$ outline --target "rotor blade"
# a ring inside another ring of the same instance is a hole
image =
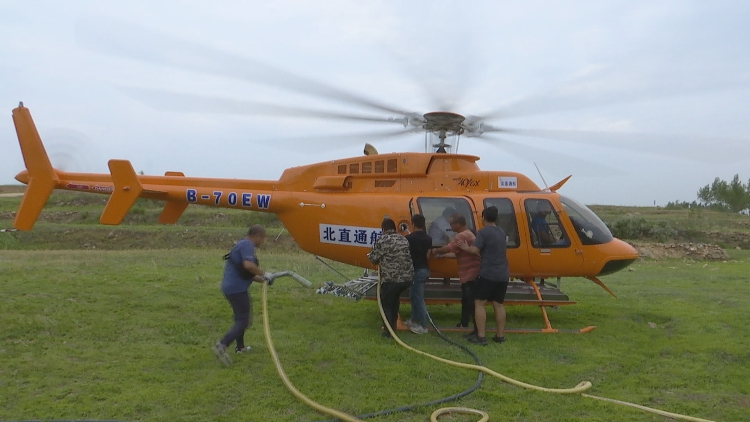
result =
[[[426,32],[422,26],[414,25],[413,19],[398,19],[391,29],[393,42],[383,46],[387,55],[393,58],[396,65],[405,75],[407,80],[416,84],[425,95],[433,111],[457,111],[477,71],[485,68],[477,62],[477,58],[482,56],[477,49],[485,44],[475,38],[473,31],[467,31],[466,24],[442,25]],[[452,7],[442,3],[436,3],[419,10],[419,19],[423,22],[470,22],[474,20],[473,12],[463,7]]]
[[[42,134],[45,141],[45,148],[49,156],[51,162],[56,169],[69,172],[88,171],[95,171],[104,162],[100,157],[101,153],[95,142],[84,133],[80,131],[68,128],[58,127],[46,129]]]
[[[750,139],[718,137],[713,136],[676,135],[628,132],[608,132],[564,130],[548,130],[497,128],[484,126],[485,132],[497,132],[515,135],[560,140],[598,146],[615,148],[633,152],[641,152],[685,158],[690,160],[713,163],[733,163],[747,160],[750,155]]]
[[[749,81],[745,73],[731,69],[699,69],[691,74],[681,70],[675,70],[667,64],[654,63],[650,64],[638,63],[628,66],[620,66],[580,78],[565,86],[543,94],[528,96],[484,114],[472,117],[473,121],[512,118],[620,104],[649,100],[665,99],[688,95],[732,89],[747,85]]]
[[[257,115],[268,115],[282,117],[333,119],[374,122],[396,123],[406,126],[407,118],[389,118],[310,109],[298,107],[290,107],[270,104],[258,103],[206,95],[178,93],[139,87],[120,86],[119,88],[128,95],[148,105],[158,109],[181,112],[222,113]]]
[[[368,132],[359,132],[314,136],[310,136],[270,139],[274,146],[283,145],[292,146],[299,150],[299,143],[303,141],[309,143],[314,141],[323,143],[327,146],[351,144],[358,142],[362,142],[384,140],[397,137],[408,134],[413,133],[412,129],[398,129],[400,130]]]
[[[557,172],[561,175],[588,176],[595,176],[599,177],[603,174],[612,176],[624,174],[621,170],[605,165],[600,164],[592,159],[591,161],[585,156],[576,157],[531,146],[510,140],[506,138],[501,138],[491,135],[476,138],[477,139],[520,158],[531,163],[538,163],[545,170],[550,169]]]
[[[423,50],[416,52],[409,49],[408,56],[400,55],[393,53],[394,60],[407,76],[407,80],[415,82],[429,99],[431,109],[439,111],[456,111],[466,92],[471,74],[472,68],[466,65],[469,61],[469,54],[465,49],[455,48],[452,59],[446,62],[443,57],[432,57]],[[440,55],[444,54],[444,49],[439,49]],[[419,53],[424,54],[415,57]],[[457,41],[452,38],[453,43]],[[440,62],[440,66],[435,65]]]
[[[410,115],[414,114],[320,82],[288,72],[270,65],[174,37],[139,25],[129,24],[118,20],[99,17],[99,18],[82,18],[77,22],[76,35],[78,42],[93,50],[127,57],[138,60],[258,83],[265,84],[293,92],[302,93],[401,115]]]

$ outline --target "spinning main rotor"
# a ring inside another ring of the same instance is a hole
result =
[[[325,136],[327,143],[339,140],[350,142],[384,141],[390,138],[425,132],[425,152],[456,153],[460,136],[479,138],[501,147],[503,151],[533,162],[542,157],[578,170],[597,166],[579,152],[573,156],[540,149],[518,140],[517,136],[558,140],[600,146],[621,148],[704,161],[719,157],[721,162],[747,156],[747,142],[734,142],[732,150],[718,156],[712,147],[714,143],[681,135],[670,136],[636,133],[527,129],[494,126],[486,122],[564,111],[589,108],[636,100],[638,95],[606,90],[592,94],[585,87],[603,85],[599,79],[577,81],[574,89],[559,89],[546,94],[527,96],[481,115],[462,115],[450,111],[408,112],[399,107],[250,59],[177,38],[155,30],[114,20],[98,19],[80,21],[77,30],[78,42],[93,50],[146,62],[264,85],[324,100],[332,100],[346,107],[346,111],[258,103],[214,96],[170,92],[160,88],[120,87],[124,92],[156,109],[185,112],[239,114],[396,124],[404,127],[394,130],[353,133]],[[446,100],[432,105],[439,111],[451,108]],[[651,99],[659,93],[646,90],[640,94]],[[686,93],[667,90],[663,98]],[[426,86],[428,94],[435,95],[438,90]],[[682,145],[679,149],[672,145],[677,142]],[[349,110],[370,110],[361,112]]]

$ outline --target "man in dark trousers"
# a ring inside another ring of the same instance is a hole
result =
[[[382,234],[373,246],[372,250],[368,255],[369,260],[374,264],[379,265],[379,273],[381,280],[381,304],[386,317],[386,323],[395,331],[399,308],[399,297],[402,292],[410,287],[414,273],[414,269],[409,248],[409,243],[404,236],[396,232],[396,226],[394,221],[386,217],[381,224]],[[381,336],[388,338],[392,337],[387,329]]]
[[[476,344],[487,345],[485,330],[486,318],[486,302],[492,300],[497,328],[496,334],[493,340],[499,343],[505,342],[504,331],[506,319],[506,313],[503,305],[509,282],[509,267],[506,253],[507,249],[506,236],[503,230],[496,225],[498,210],[494,205],[485,209],[482,213],[484,227],[478,231],[472,247],[463,242],[459,247],[468,252],[481,256],[479,275],[474,284],[473,292],[475,301],[475,321],[477,329],[477,335],[469,337],[469,341]]]
[[[427,327],[427,312],[424,297],[425,283],[429,277],[428,258],[432,244],[432,239],[426,232],[424,215],[419,214],[414,214],[411,219],[412,224],[414,231],[406,236],[409,246],[414,269],[414,275],[410,292],[411,312],[411,318],[405,321],[405,325],[415,334],[425,334],[428,332]]]
[[[261,282],[265,281],[266,272],[260,268],[256,253],[256,248],[261,246],[266,238],[266,231],[262,225],[253,225],[249,230],[246,237],[238,241],[227,256],[221,285],[222,291],[232,307],[234,314],[234,324],[220,341],[211,349],[221,363],[227,366],[231,365],[231,359],[226,350],[232,342],[236,342],[235,353],[241,353],[249,351],[251,347],[244,344],[244,332],[252,323],[252,301],[248,290],[252,281]]]
[[[474,233],[468,229],[465,217],[459,213],[455,213],[450,218],[450,224],[452,231],[457,234],[449,244],[433,250],[432,252],[436,258],[440,258],[449,254],[453,254],[457,262],[459,280],[461,284],[462,297],[461,318],[458,327],[468,327],[472,317],[474,316],[474,298],[472,294],[473,285],[475,280],[478,276],[480,267],[480,259],[479,255],[466,252],[459,247],[460,244],[466,244],[472,246],[475,239]],[[476,323],[474,329],[471,334],[476,334]]]

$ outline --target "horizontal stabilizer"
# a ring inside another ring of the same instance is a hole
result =
[[[101,223],[107,225],[116,225],[120,224],[143,191],[143,187],[140,182],[136,173],[130,162],[126,160],[113,160],[108,163],[114,187],[113,193],[111,195],[103,213],[100,219]]]

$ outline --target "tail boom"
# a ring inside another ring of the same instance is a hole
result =
[[[128,160],[109,160],[110,174],[64,172],[53,168],[31,116],[30,111],[21,105],[13,110],[13,118],[26,168],[15,176],[17,180],[28,185],[15,219],[14,227],[19,230],[32,230],[52,191],[58,189],[111,195],[100,220],[102,224],[116,225],[121,223],[138,198],[143,198],[167,201],[159,220],[162,224],[173,224],[178,220],[188,205],[193,204],[217,207],[235,208],[274,213],[281,207],[289,206],[290,194],[278,190],[279,181],[249,180],[187,177],[182,172],[168,172],[163,176],[138,175]]]

